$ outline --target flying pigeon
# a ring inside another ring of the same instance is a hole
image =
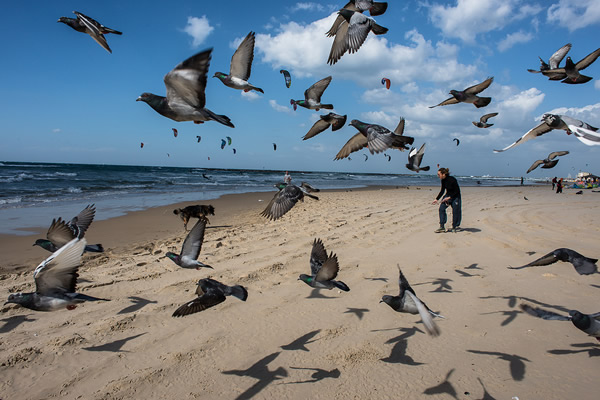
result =
[[[418,173],[420,171],[429,171],[430,166],[420,167],[421,162],[424,155],[425,147],[425,142],[418,150],[412,147],[408,155],[408,162],[405,167]]]
[[[314,288],[323,289],[330,289],[337,288],[346,292],[351,289],[343,282],[334,280],[336,278],[339,271],[339,265],[337,255],[332,252],[328,255],[321,239],[317,238],[313,243],[310,257],[311,275],[302,274],[299,276],[299,280]]]
[[[246,92],[253,90],[264,93],[263,89],[253,86],[248,82],[251,72],[255,41],[255,33],[251,31],[240,44],[232,57],[230,67],[230,71],[228,75],[221,72],[216,72],[213,77],[219,78],[226,86]]]
[[[375,16],[382,15],[387,10],[388,2],[375,2],[371,0],[351,0],[342,8],[362,13],[368,10],[371,16]],[[340,26],[349,23],[343,16],[338,14],[334,23],[328,32],[326,33],[327,37],[335,36]]]
[[[88,34],[99,44],[110,53],[112,52],[103,34],[113,33],[112,34],[122,35],[122,32],[117,31],[106,27],[95,20],[83,14],[76,11],[73,11],[77,18],[60,17],[57,22],[62,22],[79,32]]]
[[[526,304],[521,304],[520,308],[527,313],[536,317],[547,320],[571,321],[575,327],[600,341],[600,313],[590,314],[584,314],[576,310],[571,310],[568,312],[569,316],[562,315],[549,311],[540,308],[532,307]]]
[[[480,122],[472,121],[473,125],[474,125],[479,128],[487,128],[493,126],[493,124],[488,124],[487,121],[490,118],[494,117],[498,115],[498,113],[488,113],[490,114],[486,114],[481,117],[480,117]]]
[[[371,31],[376,35],[386,34],[388,29],[377,24],[373,18],[366,16],[360,12],[343,8],[337,13],[348,22],[344,24],[341,24],[335,33],[335,37],[331,48],[327,63],[331,65],[335,64],[343,55],[347,51],[351,54],[358,51]]]
[[[286,70],[282,70],[284,69],[280,70],[280,73],[282,73],[284,77],[286,86],[288,88],[290,88],[291,84],[291,77],[290,73]]]
[[[348,157],[350,153],[357,151],[367,146],[371,154],[383,152],[391,148],[402,150],[408,149],[408,145],[413,144],[414,138],[407,136],[403,136],[405,121],[402,117],[394,132],[392,132],[383,126],[362,122],[358,120],[352,120],[350,124],[360,131],[352,137],[342,148],[335,157],[334,161]]]
[[[460,143],[460,140],[458,138],[454,138],[453,141],[456,141],[456,145],[457,147]]]
[[[548,169],[552,168],[557,164],[559,160],[554,160],[556,157],[565,155],[569,154],[569,151],[559,151],[557,152],[553,152],[548,155],[548,157],[543,160],[539,160],[535,161],[527,171],[527,173],[528,173],[534,170],[539,166],[542,165],[541,168]]]
[[[547,64],[540,56],[539,58],[541,63],[540,70],[528,69],[529,72],[534,73],[543,73],[550,70],[558,69],[560,63],[569,51],[571,49],[572,45],[568,43],[555,52],[550,58]]]
[[[383,302],[389,305],[394,311],[415,314],[420,314],[421,318],[428,333],[433,336],[438,336],[441,332],[433,320],[432,316],[442,317],[429,309],[426,304],[421,301],[416,295],[414,291],[409,284],[398,264],[399,276],[399,287],[400,291],[398,296],[384,295],[379,303]]]
[[[476,95],[489,87],[493,80],[493,76],[480,83],[470,87],[462,91],[452,90],[448,93],[454,96],[434,106],[428,107],[431,108],[453,104],[457,104],[462,102],[467,103],[472,103],[475,107],[479,108],[487,106],[491,101],[491,97],[480,97]]]
[[[209,278],[199,280],[198,285],[196,290],[197,298],[177,308],[172,315],[174,317],[180,317],[206,310],[207,309],[225,301],[227,296],[231,295],[245,302],[249,294],[243,286],[238,285],[230,286],[225,285],[220,282]]]
[[[544,114],[542,117],[542,122],[538,125],[530,130],[515,142],[501,150],[494,150],[496,153],[505,151],[511,148],[549,132],[555,129],[564,130],[569,134],[574,133],[577,138],[585,144],[590,145],[596,144],[600,145],[600,133],[597,134],[598,129],[586,123],[564,115],[548,114]]]
[[[326,109],[332,109],[334,108],[332,104],[321,104],[321,97],[323,93],[326,89],[331,81],[332,77],[328,75],[328,77],[322,79],[311,86],[304,92],[305,100],[295,100],[291,99],[290,103],[296,111],[298,105],[299,106],[309,109],[313,109],[319,111],[321,108]]]
[[[585,275],[597,273],[597,266],[595,265],[598,259],[589,258],[582,255],[573,250],[565,248],[559,248],[530,263],[520,267],[507,267],[510,269],[521,269],[534,266],[544,266],[552,264],[558,261],[568,262],[572,264],[577,272],[581,275]]]
[[[593,78],[583,75],[578,71],[585,69],[595,61],[600,55],[600,48],[585,57],[575,64],[570,57],[566,58],[565,67],[561,68],[550,69],[542,72],[544,75],[549,77],[549,80],[562,80],[562,83],[573,84],[578,84],[585,83],[591,80]]]
[[[80,262],[87,240],[75,238],[53,253],[36,268],[33,275],[36,286],[36,291],[32,293],[16,293],[10,294],[6,303],[14,303],[35,311],[54,311],[65,308],[71,310],[84,301],[107,301],[109,300],[76,293],[76,287]]]
[[[309,193],[312,191],[316,191],[310,186],[303,182],[300,187],[292,184],[288,184],[282,183],[276,186],[280,189],[274,196],[260,215],[272,220],[276,220],[285,214],[299,201],[303,201],[305,195],[316,200],[320,199],[316,196]]]
[[[168,251],[165,256],[172,260],[176,264],[184,268],[194,268],[198,270],[203,267],[213,269],[210,265],[205,264],[197,260],[200,253],[204,237],[207,220],[206,218],[200,218],[187,235],[183,243],[180,255]]]
[[[164,81],[167,91],[167,96],[165,97],[146,92],[139,96],[135,101],[143,101],[149,104],[159,114],[176,121],[193,121],[198,124],[206,121],[213,120],[230,127],[235,127],[226,115],[217,115],[205,107],[205,89],[207,81],[206,77],[209,67],[212,49],[210,48],[194,55],[179,64],[164,77]]]
[[[333,131],[339,130],[345,125],[347,117],[346,114],[342,116],[331,112],[326,115],[321,115],[319,121],[318,119],[308,132],[303,138],[304,141],[315,136],[322,132],[331,126]]]
[[[46,234],[46,239],[37,239],[33,246],[37,245],[50,252],[54,252],[76,238],[82,238],[92,222],[94,218],[96,209],[94,204],[87,206],[76,216],[68,222],[63,221],[62,218],[54,219],[53,220]],[[96,244],[94,245],[86,245],[84,251],[91,252],[104,252],[102,244]]]

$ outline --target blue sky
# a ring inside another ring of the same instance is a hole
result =
[[[380,36],[371,35],[356,54],[345,54],[334,67],[326,63],[332,39],[324,36],[345,1],[304,2],[272,1],[221,3],[198,1],[107,1],[97,2],[58,1],[10,2],[0,15],[2,52],[0,98],[2,142],[0,160],[231,168],[406,173],[407,152],[389,151],[391,162],[380,153],[363,162],[367,149],[351,155],[352,160],[333,161],[333,157],[356,131],[351,125],[333,133],[330,129],[309,140],[300,140],[323,111],[292,110],[289,99],[302,99],[305,88],[331,74],[333,80],[321,99],[334,105],[338,114],[394,129],[400,117],[406,118],[405,135],[414,137],[416,146],[427,143],[423,165],[446,166],[458,175],[522,176],[533,162],[553,151],[570,150],[553,170],[537,170],[527,175],[534,177],[575,175],[580,170],[600,173],[600,147],[589,147],[561,131],[554,131],[499,155],[491,150],[507,146],[537,124],[545,112],[563,113],[600,127],[600,60],[582,72],[595,78],[584,85],[567,85],[527,72],[527,68],[539,68],[538,55],[547,60],[562,44],[574,44],[569,54],[575,62],[600,47],[600,5],[598,0],[536,0],[390,1],[386,14],[374,18],[390,32]],[[200,125],[166,119],[135,98],[145,91],[165,95],[163,76],[182,60],[208,47],[214,47],[206,92],[207,108],[230,117],[236,127],[232,129],[211,121]],[[216,71],[227,72],[233,51],[250,30],[257,35],[251,83],[264,89],[265,94],[245,93],[226,87],[212,76]],[[60,16],[72,16],[75,9],[124,34],[106,36],[113,53],[109,54],[88,36],[56,22]],[[482,95],[494,98],[489,106],[479,109],[467,103],[428,109],[448,97],[449,89],[463,89],[494,75],[494,82]],[[500,112],[489,129],[478,129],[470,123],[488,112]],[[284,68],[292,74],[292,87],[287,89],[279,70]],[[220,143],[227,135],[233,139],[232,145],[220,150]],[[393,82],[389,91],[380,82],[384,76]],[[171,128],[176,128],[180,134],[174,139]],[[457,148],[453,138],[462,140]]]

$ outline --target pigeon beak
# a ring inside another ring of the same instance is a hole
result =
[[[142,100],[141,96],[137,98],[136,101],[142,101]]]
[[[379,303],[382,303],[384,301],[382,300],[381,299]]]

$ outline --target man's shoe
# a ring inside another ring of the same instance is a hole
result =
[[[436,230],[433,232],[438,233],[445,233],[446,231],[446,229],[442,226],[441,226]]]

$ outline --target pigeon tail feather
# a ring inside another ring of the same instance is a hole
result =
[[[87,252],[104,252],[104,249],[102,245],[100,244],[96,244],[92,245],[86,245],[84,251]]]
[[[421,167],[420,170],[423,171],[428,171],[430,170],[430,166],[424,166],[426,167]]]
[[[324,109],[334,109],[334,106],[331,104],[321,104],[319,108]]]
[[[350,289],[344,282],[340,281],[332,281],[333,284],[338,288],[342,290],[347,292],[351,290]]]
[[[222,124],[230,127],[232,128],[236,127],[231,122],[230,118],[224,115],[218,115],[206,108],[204,109],[208,114],[210,119],[214,120]]]
[[[593,79],[592,77],[586,76],[581,74],[574,80],[568,77],[561,81],[562,83],[571,84],[580,84],[585,83]]]
[[[248,294],[247,290],[242,286],[238,285],[233,285],[235,286],[228,287],[226,292],[224,293],[227,295],[231,295],[243,301],[246,301]]]
[[[372,6],[369,10],[371,16],[376,16],[384,14],[387,9],[389,3],[385,2],[373,2]]]
[[[78,293],[73,297],[76,299],[87,301],[110,301],[110,299],[98,298],[91,296],[89,296],[84,294]]]
[[[375,23],[372,26],[372,30],[375,35],[379,35],[384,34],[388,32],[388,28],[383,27]]]
[[[488,105],[491,101],[491,97],[479,97],[473,104],[478,108],[484,107]]]

